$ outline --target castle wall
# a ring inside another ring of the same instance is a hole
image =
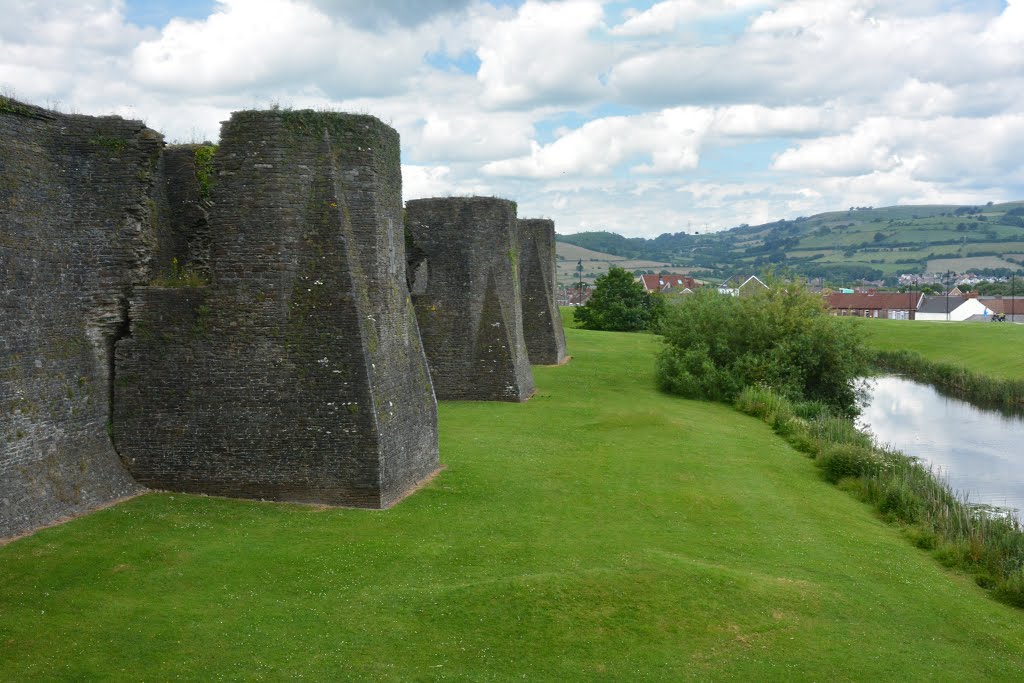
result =
[[[172,262],[176,261],[179,273],[188,270],[202,277],[208,277],[210,269],[210,239],[209,224],[210,192],[209,181],[205,188],[199,179],[200,175],[212,173],[212,167],[197,168],[197,157],[206,160],[213,149],[212,145],[171,145],[164,150],[161,161],[161,176],[166,192],[166,229],[162,230],[159,236],[156,259],[158,272],[162,277],[174,277]]]
[[[437,397],[450,400],[489,400],[524,401],[533,393],[534,385],[523,335],[522,314],[517,270],[519,255],[515,203],[504,199],[475,197],[419,199],[407,202],[405,223],[411,243],[408,271],[408,279]]]
[[[554,221],[547,219],[518,219],[520,257],[518,270],[522,307],[523,331],[530,364],[558,365],[566,359],[566,345],[564,331],[556,297],[556,262]]]
[[[113,345],[124,329],[128,292],[133,283],[149,281],[158,231],[160,188],[158,181],[162,136],[136,121],[58,114],[0,97],[0,409],[0,537],[9,536],[139,491],[114,451],[108,434]]]
[[[377,507],[390,505],[438,468],[436,405],[421,342],[404,282],[405,251],[401,219],[401,181],[397,133],[371,116],[301,112],[237,112],[224,126],[216,159],[217,176],[209,214],[212,283],[206,287],[138,288],[130,304],[131,336],[118,342],[114,430],[119,451],[138,480],[152,487],[232,496]]]

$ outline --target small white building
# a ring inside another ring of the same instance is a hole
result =
[[[993,312],[975,297],[935,295],[925,297],[915,313],[915,319],[919,321],[963,321],[975,316],[991,316]]]
[[[761,290],[767,290],[769,287],[756,276],[734,276],[724,283],[718,286],[718,293],[734,296],[746,296],[754,294]]]

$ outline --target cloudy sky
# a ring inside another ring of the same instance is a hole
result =
[[[550,216],[561,234],[601,228],[632,236],[715,230],[855,206],[907,203],[975,203],[1024,199],[1024,0],[665,0],[661,1],[509,0],[0,0],[0,92],[63,111],[139,118],[174,141],[217,140],[220,122],[234,109],[271,107],[328,108],[374,114],[397,128],[402,137],[405,198],[485,193],[517,200],[521,216]]]

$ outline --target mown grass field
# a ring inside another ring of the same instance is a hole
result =
[[[441,452],[447,468],[436,480],[389,512],[338,510],[154,493],[0,547],[0,680],[415,680],[1019,680],[1024,678],[1024,613],[996,602],[966,578],[949,572],[856,500],[824,482],[810,460],[794,451],[764,424],[727,406],[670,398],[653,389],[654,335],[567,331],[572,361],[564,366],[535,368],[538,394],[526,404],[445,403],[440,406]]]
[[[875,348],[888,351],[899,350],[913,351],[932,361],[960,366],[976,373],[1002,379],[1024,379],[1024,325],[1005,323],[960,323],[876,320],[863,320],[868,332],[868,341]]]

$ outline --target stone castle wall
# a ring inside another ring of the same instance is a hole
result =
[[[523,332],[518,273],[519,248],[515,202],[487,197],[424,199],[407,201],[405,222],[410,242],[408,280],[438,399],[526,401],[534,389]]]
[[[554,221],[546,219],[518,219],[518,226],[520,255],[518,268],[521,298],[524,336],[530,363],[534,364],[557,365],[566,360],[566,343],[559,309],[556,298],[556,262]]]
[[[161,136],[140,123],[113,117],[67,116],[0,97],[0,490],[0,538],[11,536],[152,487],[246,497],[377,507],[390,506],[438,469],[436,402],[406,282],[398,134],[373,117],[309,112],[240,112],[225,127],[213,187],[200,181],[210,149],[196,145],[165,147]],[[210,281],[197,287],[174,276],[184,270]]]
[[[207,161],[214,148],[209,145],[170,145],[163,152],[161,173],[166,191],[166,229],[161,231],[157,259],[158,273],[165,277],[173,277],[172,261],[177,261],[179,273],[183,270],[191,271],[200,276],[208,277],[210,269],[210,232],[208,211],[211,207],[209,186],[204,187],[198,179],[203,173],[212,174],[212,167],[197,168],[197,157]]]
[[[112,117],[99,118],[58,114],[0,97],[0,417],[0,537],[9,536],[139,491],[114,451],[108,433],[111,414],[110,391],[114,342],[126,325],[127,300],[132,285],[150,280],[159,232],[159,206],[166,203],[159,180],[162,137],[139,122]]]
[[[373,117],[309,112],[239,112],[225,124],[217,157],[218,175],[209,212],[211,285],[187,288],[139,288],[130,303],[131,335],[118,343],[114,430],[118,449],[139,481],[153,487],[232,496],[377,507],[388,507],[438,468],[436,404],[404,278],[405,257],[401,218],[401,181],[397,133]]]

